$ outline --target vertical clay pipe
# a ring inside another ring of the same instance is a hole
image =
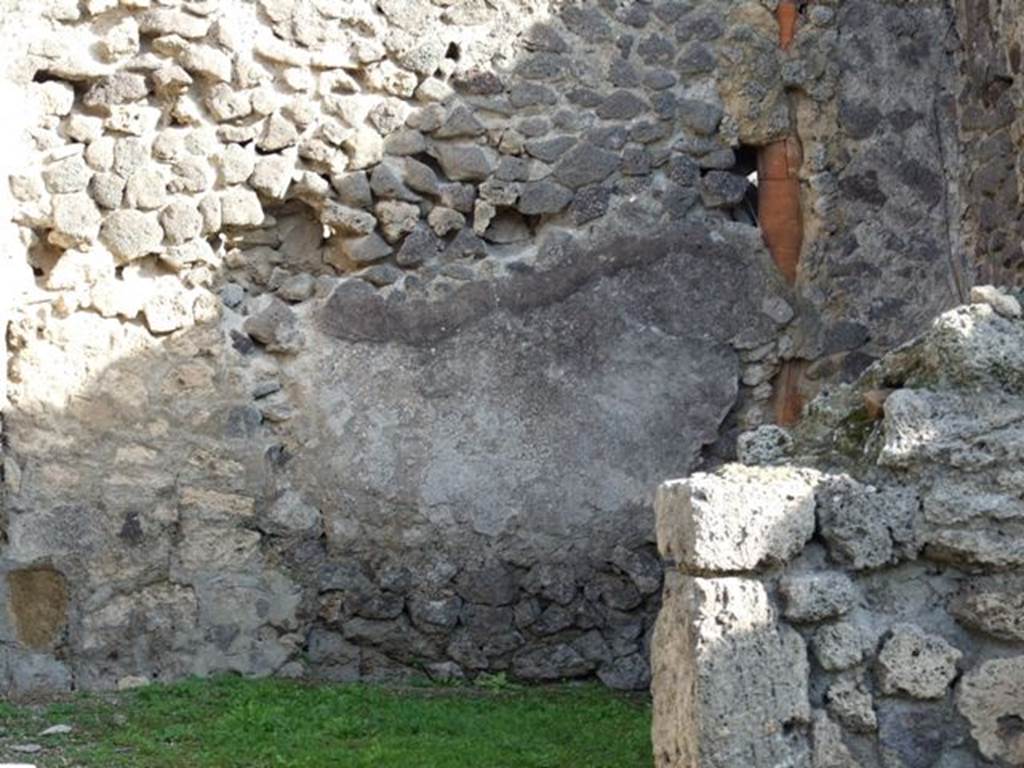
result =
[[[795,284],[803,238],[803,227],[800,202],[800,185],[798,175],[802,160],[802,146],[794,131],[790,136],[762,147],[758,156],[758,214],[764,239],[775,263],[790,285]],[[780,0],[776,13],[779,30],[779,46],[784,51],[790,48],[795,37],[799,9],[797,0]]]
[[[799,13],[799,3],[795,0],[780,0],[779,4],[776,11],[776,16],[779,27],[779,38],[780,46],[784,51],[789,49],[795,37],[796,24]]]
[[[794,135],[761,147],[758,156],[758,214],[763,237],[777,267],[791,286],[796,282],[798,268],[803,239],[803,225],[801,213],[799,171],[802,161],[802,148],[799,140]]]
[[[762,147],[758,156],[758,214],[764,240],[778,269],[791,286],[796,283],[803,240],[803,223],[801,210],[799,172],[803,160],[801,142],[794,131],[790,136]],[[792,360],[784,362],[775,384],[775,416],[777,423],[784,425],[795,423],[799,418],[804,404],[799,385],[804,363]],[[798,0],[780,0],[776,13],[779,29],[779,45],[782,50],[788,50],[794,41],[799,10]]]

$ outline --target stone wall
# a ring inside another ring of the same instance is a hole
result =
[[[957,3],[957,30],[963,42],[959,88],[956,93],[961,118],[961,137],[967,169],[962,182],[969,205],[963,217],[965,255],[973,261],[983,280],[1019,286],[1024,265],[1024,219],[1021,215],[1024,186],[1024,125],[1019,114],[1024,100],[1021,53],[1023,7],[1019,1],[997,2]]]
[[[748,171],[735,167],[735,132],[717,93],[712,49],[726,22],[704,8],[572,6],[560,3],[54,2],[28,20],[13,76],[31,99],[31,144],[11,182],[15,216],[35,285],[21,293],[9,330],[11,395],[5,430],[3,676],[15,693],[228,671],[341,679],[406,675],[424,669],[437,678],[506,670],[525,680],[590,675],[624,688],[647,686],[646,648],[662,575],[652,547],[651,490],[660,476],[692,467],[734,408],[758,417],[796,301],[777,276],[744,207]]]
[[[734,452],[737,431],[770,420],[774,381],[786,360],[807,364],[810,390],[849,376],[953,302],[972,276],[958,275],[948,221],[965,214],[956,110],[936,107],[961,83],[946,4],[855,0],[809,4],[789,52],[779,50],[772,1],[497,0],[3,0],[5,92],[24,107],[11,120],[2,237],[9,397],[4,410],[0,583],[9,610],[0,617],[0,679],[15,693],[228,671],[341,679],[406,675],[424,668],[437,678],[503,670],[529,680],[596,674],[613,686],[643,688],[662,569],[653,551],[653,487]],[[805,144],[806,254],[795,288],[780,279],[761,240],[749,179],[757,149],[795,129]]]
[[[814,403],[806,422],[789,434],[771,426],[743,436],[740,455],[746,462],[662,485],[657,502],[659,549],[676,566],[668,576],[653,646],[656,764],[660,766],[798,766],[831,767],[1015,766],[1024,763],[1024,513],[1021,503],[1021,416],[1024,405],[1024,323],[1017,299],[992,290],[976,291],[977,304],[942,315],[923,338],[882,359],[857,383]]]
[[[805,145],[805,214],[808,218],[808,240],[803,257],[803,293],[820,310],[821,329],[807,340],[806,358],[813,362],[809,375],[812,382],[838,375],[849,380],[885,351],[919,333],[936,314],[965,300],[972,272],[965,262],[958,219],[967,203],[960,193],[960,179],[967,171],[959,140],[960,117],[951,94],[958,88],[956,16],[947,0],[901,3],[888,0],[856,0],[833,4],[808,3],[811,14],[832,14],[835,18],[830,34],[815,34],[805,26],[795,44],[805,64],[798,73],[824,73],[819,85],[796,93],[796,120]]]

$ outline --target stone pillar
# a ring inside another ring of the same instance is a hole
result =
[[[779,622],[780,612],[765,581],[755,571],[765,565],[782,565],[800,552],[814,533],[814,473],[790,469],[731,467],[716,475],[697,474],[685,481],[665,483],[659,491],[656,503],[659,545],[662,555],[676,564],[666,579],[662,610],[656,626],[652,651],[654,707],[653,741],[658,768],[733,768],[737,766],[810,766],[808,729],[812,717],[808,694],[809,667],[805,642],[795,630]]]

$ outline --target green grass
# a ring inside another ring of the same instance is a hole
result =
[[[48,706],[20,707],[0,703],[0,761],[35,763],[38,767],[125,768],[256,768],[283,766],[290,768],[359,768],[370,766],[422,768],[647,768],[653,763],[649,744],[650,706],[645,700],[613,694],[593,684],[531,688],[503,685],[390,689],[360,685],[312,686],[286,681],[246,681],[230,677],[146,688],[110,696],[82,695]],[[40,737],[41,730],[58,722],[73,726],[71,735]],[[12,744],[42,744],[44,751],[29,755],[12,752]]]

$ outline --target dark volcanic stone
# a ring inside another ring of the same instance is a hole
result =
[[[642,654],[637,653],[619,658],[600,667],[597,674],[599,679],[608,687],[618,690],[645,690],[649,687],[651,679],[648,661]]]
[[[620,161],[618,155],[587,143],[582,143],[565,155],[555,168],[554,174],[556,179],[572,189],[576,189],[603,181],[618,169]]]
[[[516,677],[524,680],[547,681],[584,676],[594,671],[595,663],[586,659],[570,645],[558,644],[550,647],[534,647],[518,655],[513,659],[512,672]]]
[[[554,214],[564,209],[574,199],[574,193],[568,188],[556,183],[547,181],[540,181],[524,184],[516,208],[525,215]]]
[[[508,605],[515,601],[517,590],[513,573],[508,567],[501,564],[492,564],[479,568],[462,571],[456,579],[456,588],[460,596],[468,602],[494,606]]]

